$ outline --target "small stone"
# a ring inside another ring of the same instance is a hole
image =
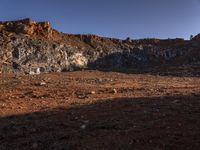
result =
[[[176,100],[172,101],[172,103],[178,103],[179,101],[180,100]]]
[[[30,131],[35,132],[38,130],[35,128],[34,128]]]
[[[113,89],[113,93],[116,94],[117,94],[117,90],[115,89]]]
[[[35,142],[32,146],[34,150],[35,149],[38,148],[38,144],[36,143]]]
[[[84,120],[83,122],[86,124],[90,123],[89,122],[89,120]]]
[[[97,93],[94,91],[89,92],[92,94],[93,94]]]
[[[46,82],[42,81],[40,84],[40,86],[42,86],[46,85]]]
[[[1,104],[3,105],[0,105],[0,108],[6,108],[5,104]]]
[[[86,125],[84,124],[80,126],[81,129],[85,129],[86,127]]]

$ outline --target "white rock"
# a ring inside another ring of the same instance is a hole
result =
[[[46,85],[46,82],[42,81],[40,84],[40,86],[42,86]]]
[[[86,127],[86,125],[84,124],[80,126],[81,129],[85,129]]]

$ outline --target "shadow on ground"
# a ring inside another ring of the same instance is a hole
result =
[[[100,101],[98,103],[81,106],[75,106],[72,108],[66,108],[62,107],[44,111],[21,115],[2,117],[0,119],[0,150],[13,150],[17,149],[21,150],[34,149],[48,150],[87,149],[96,150],[94,149],[127,150],[131,149],[143,150],[150,149],[154,150],[163,149],[167,150],[188,149],[194,150],[199,149],[200,145],[200,95],[195,94],[188,96],[156,97],[150,98],[122,98]]]

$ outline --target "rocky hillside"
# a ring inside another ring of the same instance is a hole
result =
[[[182,39],[168,39],[164,40],[156,39],[151,39],[133,40],[129,38],[125,40],[101,37],[94,35],[74,35],[61,33],[52,28],[50,22],[36,22],[29,19],[23,19],[23,20],[4,22],[0,22],[0,64],[1,72],[16,72],[34,74],[45,72],[52,72],[71,71],[75,69],[85,68],[94,69],[111,69],[115,70],[126,69],[133,69],[137,68],[141,69],[146,68],[150,68],[154,66],[181,65],[188,64],[200,64],[200,35],[198,35],[189,41]]]

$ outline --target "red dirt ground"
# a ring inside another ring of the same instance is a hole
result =
[[[54,150],[81,149],[100,150],[104,149],[117,150],[148,150],[178,150],[196,150],[200,149],[200,77],[194,77],[163,76],[146,74],[131,74],[111,72],[89,71],[77,71],[78,72],[44,74],[35,76],[26,75],[14,77],[11,75],[1,75],[0,82],[0,150],[25,150],[29,149]]]

